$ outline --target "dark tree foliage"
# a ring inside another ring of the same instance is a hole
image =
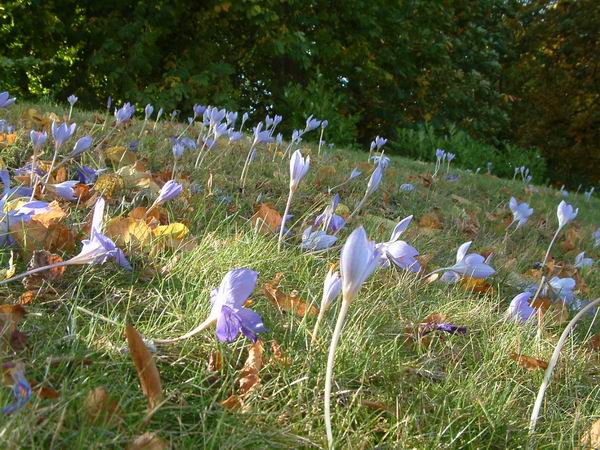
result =
[[[257,118],[268,112],[282,114],[286,131],[299,126],[310,113],[329,120],[328,139],[338,143],[368,143],[376,133],[394,139],[398,127],[412,128],[427,122],[440,129],[454,124],[477,139],[500,147],[504,141],[541,149],[552,162],[551,167],[566,164],[588,181],[597,181],[588,164],[580,164],[569,156],[598,155],[598,31],[600,27],[599,3],[592,0],[570,1],[467,0],[346,0],[339,2],[320,0],[241,0],[229,1],[155,0],[151,1],[93,0],[6,0],[0,4],[0,86],[23,98],[47,95],[61,101],[74,92],[85,106],[98,108],[110,94],[116,101],[151,102],[169,109],[180,109],[186,118],[194,101],[255,112]]]

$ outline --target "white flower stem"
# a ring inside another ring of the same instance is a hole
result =
[[[9,283],[26,277],[33,274],[47,270],[72,264],[71,262],[67,261],[61,261],[56,263],[32,269],[28,271],[19,274],[7,279],[0,281],[0,285],[8,284]]]
[[[169,344],[173,343],[190,338],[203,331],[208,328],[208,327],[217,320],[215,318],[209,315],[207,319],[196,327],[187,333],[181,336],[175,338],[167,339],[156,339],[152,341],[157,344]]]
[[[68,121],[70,122],[72,114],[73,109],[73,105],[71,105],[69,111],[68,117]]]
[[[425,279],[426,279],[432,275],[440,272],[449,270],[451,268],[447,267],[442,267],[444,268],[441,268],[434,270],[427,274],[422,277]]]
[[[311,348],[315,344],[317,337],[318,332],[320,328],[320,324],[321,324],[324,317],[326,308],[320,308],[318,316],[313,330],[310,344]]]
[[[205,139],[202,146],[199,151],[195,163],[195,169],[198,169],[200,165],[200,160],[204,149],[206,145],[206,139]]]
[[[286,205],[282,219],[279,233],[278,242],[278,249],[280,252],[283,238],[283,236],[285,225],[286,218],[288,214],[291,204],[294,191],[294,189],[290,188]]]
[[[242,171],[240,178],[240,183],[242,192],[244,188],[247,175],[247,171],[249,166],[251,157],[255,144],[253,143],[251,146],[246,158]]]
[[[171,179],[175,179],[175,176],[177,164],[177,159],[174,159],[174,162],[172,171],[172,175]]]
[[[551,250],[555,242],[558,237],[560,232],[563,228],[559,227],[553,237],[550,243],[544,258],[542,265],[542,270],[546,266],[550,253]]]
[[[142,137],[144,131],[147,123],[147,119],[145,118],[142,125],[139,135],[138,134],[138,139]]]
[[[322,144],[323,141],[322,140],[324,132],[324,128],[322,127],[321,126],[321,131],[319,141],[318,151],[318,155],[320,155]]]
[[[351,300],[344,295],[344,298],[342,302],[330,346],[327,360],[325,384],[324,401],[324,417],[329,450],[334,448],[332,427],[331,420],[331,411],[330,406],[334,364],[335,360],[335,353],[339,339],[340,338],[345,319]]]
[[[531,436],[535,431],[537,422],[546,390],[549,384],[561,351],[566,341],[575,325],[586,312],[600,303],[600,298],[598,298],[580,310],[567,325],[562,333],[550,359],[541,385],[537,395],[530,419],[529,432]]]

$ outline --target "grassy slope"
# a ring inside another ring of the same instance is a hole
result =
[[[135,270],[130,274],[111,266],[71,269],[51,294],[29,306],[30,315],[22,327],[30,336],[27,350],[19,356],[28,362],[27,374],[56,388],[62,396],[56,401],[34,399],[32,407],[0,420],[0,437],[7,448],[40,447],[72,448],[121,447],[143,431],[156,431],[176,448],[211,448],[320,447],[325,445],[322,405],[326,352],[335,319],[335,308],[327,315],[317,347],[308,347],[314,320],[280,313],[263,297],[261,286],[283,271],[282,288],[288,292],[296,288],[307,301],[319,301],[328,262],[337,261],[337,250],[315,256],[301,252],[295,242],[278,254],[275,237],[255,234],[249,222],[253,202],[259,194],[280,211],[284,209],[288,178],[287,161],[271,163],[270,152],[261,147],[244,196],[237,195],[237,180],[248,146],[220,144],[207,161],[206,169],[194,174],[189,163],[183,165],[188,175],[203,186],[212,172],[214,190],[232,196],[236,212],[220,203],[219,196],[193,195],[190,209],[178,201],[169,207],[171,220],[188,220],[199,246],[191,252],[184,253],[167,276],[151,271],[171,261],[169,253],[153,259],[139,254],[131,254]],[[459,172],[459,182],[437,181],[427,189],[417,176],[432,171],[429,165],[394,157],[385,177],[385,187],[372,198],[365,212],[341,234],[341,242],[357,224],[365,224],[370,238],[385,241],[398,220],[412,213],[417,219],[438,207],[445,227],[442,231],[420,228],[415,220],[403,238],[425,254],[433,256],[431,267],[450,264],[459,243],[474,239],[473,250],[496,249],[493,265],[499,272],[492,280],[498,295],[482,296],[438,283],[428,285],[413,275],[395,270],[379,271],[365,285],[350,313],[337,355],[334,393],[333,422],[338,448],[371,448],[378,445],[400,448],[515,448],[526,444],[528,416],[544,372],[524,370],[508,357],[513,351],[548,360],[561,327],[550,328],[547,337],[538,343],[534,325],[521,326],[502,321],[502,315],[516,290],[509,282],[511,272],[524,272],[541,259],[556,225],[555,210],[560,198],[554,190],[526,193],[521,183]],[[146,337],[173,337],[193,327],[207,316],[209,292],[230,268],[248,266],[261,273],[253,298],[270,331],[264,341],[276,340],[293,363],[286,368],[271,360],[261,371],[262,385],[246,401],[248,412],[231,413],[218,405],[236,389],[238,372],[246,356],[247,340],[222,346],[210,331],[186,342],[160,350],[156,357],[168,402],[144,425],[146,407],[130,358],[120,350],[124,347],[123,329],[78,312],[76,304],[122,323],[129,318]],[[585,349],[588,327],[582,325],[565,350],[547,395],[539,427],[538,447],[573,447],[599,411],[598,370],[594,355]],[[303,220],[309,220],[327,203],[326,186],[340,183],[366,155],[335,149],[324,163],[313,156],[313,165],[292,204],[293,232],[300,233]],[[435,341],[427,350],[402,343],[404,326],[437,311],[445,312],[452,322],[469,327],[469,334]],[[82,406],[88,391],[102,384],[119,403],[124,420],[119,427],[89,423]],[[503,232],[484,215],[504,209],[511,194],[529,202],[536,212],[531,222],[503,244]],[[165,137],[178,133],[169,124],[142,138],[140,154],[154,171],[170,166],[170,146]],[[580,195],[568,199],[581,208],[577,223],[583,240],[576,247],[600,258],[598,249],[592,250],[591,231],[600,224],[599,200],[586,203]],[[340,190],[342,202],[352,208],[363,194],[367,173]],[[217,380],[206,370],[209,354],[221,350],[225,362]],[[94,363],[88,366],[65,362],[49,367],[45,360],[55,356],[90,358]],[[459,223],[474,212],[481,226],[474,236],[465,235]],[[600,293],[600,277],[590,269],[583,276],[589,288],[588,299]],[[138,135],[141,122],[111,138],[111,145],[128,142]],[[15,300],[24,288],[17,283],[0,289],[5,304]],[[364,400],[384,402],[390,412],[377,412],[360,404]],[[3,149],[4,159],[23,158],[23,149]],[[421,369],[442,375],[439,381],[417,375],[410,369]],[[556,257],[571,263],[577,250],[564,253],[557,246]],[[397,193],[402,182],[413,182],[417,188],[413,193]],[[74,119],[90,130],[91,115],[75,114]],[[0,389],[0,405],[10,402],[10,389]],[[16,107],[8,113],[15,123],[20,113]],[[382,190],[389,194],[387,205],[383,205]],[[321,169],[332,165],[337,173]],[[108,214],[117,214],[114,202]],[[60,111],[47,105],[38,109]]]

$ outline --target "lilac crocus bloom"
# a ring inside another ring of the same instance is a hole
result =
[[[573,302],[576,298],[574,292],[573,292],[576,286],[576,283],[574,279],[569,277],[561,278],[555,276],[550,279],[548,283],[551,289],[551,293],[556,296],[560,299],[567,303]],[[550,293],[548,287],[545,286],[542,292],[542,296],[548,296]]]
[[[350,177],[349,175],[349,180],[351,180],[361,175],[361,171],[359,169],[355,168],[351,171]]]
[[[519,204],[515,198],[511,197],[509,204],[510,209],[513,215],[513,219],[512,223],[517,222],[517,229],[524,225],[528,221],[529,217],[533,214],[533,210],[528,204],[524,202]]]
[[[255,311],[242,307],[255,288],[258,275],[255,271],[243,268],[230,270],[223,279],[218,289],[214,289],[211,293],[211,311],[209,317],[216,320],[216,335],[218,340],[222,342],[233,342],[241,333],[253,342],[257,342],[257,334],[267,332],[262,319]]]
[[[352,232],[346,241],[341,251],[340,264],[340,269],[342,280],[342,289],[345,300],[350,301],[357,295],[363,283],[375,270],[379,266],[381,258],[381,254],[377,248],[374,241],[369,241],[365,229],[361,226]]]
[[[371,147],[372,151],[373,150],[377,149],[378,150],[384,145],[387,143],[387,139],[384,138],[377,135],[373,142],[372,140]]]
[[[175,198],[180,195],[183,189],[182,185],[173,180],[169,180],[162,187],[158,197],[154,202],[150,209],[154,208],[162,204]]]
[[[594,240],[594,247],[600,246],[600,226],[596,231],[592,233],[592,237]]]
[[[114,115],[116,120],[116,124],[119,125],[131,119],[131,118],[135,111],[135,107],[128,102],[127,102],[120,108],[115,110]]]
[[[254,138],[253,142],[253,146],[259,143],[264,142],[272,142],[273,140],[268,130],[261,131],[263,126],[263,122],[259,122],[257,126],[253,128]]]
[[[366,197],[370,195],[376,191],[379,187],[381,183],[383,175],[383,167],[378,164],[375,169],[372,173],[370,179],[369,179],[365,196]]]
[[[107,170],[106,168],[96,170],[90,167],[83,165],[77,169],[77,176],[80,183],[88,185],[93,184],[99,174]]]
[[[73,148],[69,154],[69,158],[73,158],[79,155],[88,149],[89,149],[92,144],[93,140],[91,136],[84,136],[77,140]]]
[[[415,190],[415,186],[413,184],[409,183],[405,183],[400,186],[400,191],[407,192],[409,192]]]
[[[243,137],[243,133],[239,131],[235,131],[234,129],[229,129],[228,133],[229,137],[229,142],[234,142],[239,140]]]
[[[6,108],[11,105],[14,104],[16,99],[10,97],[8,92],[6,91],[5,91],[0,93],[0,109],[2,108]]]
[[[2,408],[0,412],[7,415],[12,413],[24,407],[29,401],[32,394],[32,390],[30,385],[24,375],[24,370],[21,368],[10,371],[13,384],[13,394],[15,398],[14,402]]]
[[[482,256],[475,253],[467,254],[472,242],[470,241],[463,244],[458,248],[456,256],[456,264],[446,269],[450,271],[477,279],[484,279],[494,274],[495,270],[486,263],[486,259]]]
[[[320,308],[320,310],[326,310],[333,301],[340,295],[342,287],[341,278],[339,271],[335,271],[332,269],[330,269],[324,281],[323,293]]]
[[[321,123],[321,128],[327,128],[328,124],[328,121],[327,120],[323,120]]]
[[[283,137],[282,133],[278,133],[276,136],[275,140],[278,145],[281,145],[283,141]]]
[[[557,211],[557,215],[559,223],[559,229],[561,229],[574,219],[575,219],[578,213],[578,208],[574,209],[571,204],[567,204],[563,199],[558,206]]]
[[[390,160],[390,158],[386,156],[382,155],[374,155],[369,159],[372,160],[374,164],[380,165],[385,169],[389,166]]]
[[[67,99],[71,107],[73,107],[76,102],[78,101],[78,97],[74,95],[70,95]]]
[[[154,108],[151,104],[147,104],[145,107],[144,111],[145,113],[145,120],[147,120],[151,117],[154,110]]]
[[[320,127],[321,123],[321,121],[315,118],[314,119],[312,114],[307,118],[306,122],[306,126],[304,132],[305,133],[309,132],[316,129]]]
[[[47,132],[45,131],[40,132],[40,131],[31,130],[30,135],[30,139],[32,144],[34,148],[39,149],[44,146],[45,143],[47,139]]]
[[[584,194],[585,199],[589,202],[595,190],[595,187],[592,187],[588,190],[590,191],[585,191]]]
[[[199,104],[194,104],[193,107],[194,118],[196,118],[202,115],[203,115],[204,111],[207,109],[206,106]]]
[[[535,310],[529,303],[529,301],[532,296],[532,292],[527,291],[519,294],[513,298],[511,302],[507,311],[507,316],[512,319],[519,322],[525,322],[531,318],[535,314]]]
[[[446,158],[448,162],[452,161],[455,157],[455,154],[450,152],[447,152],[446,154]]]
[[[156,121],[158,121],[162,116],[164,112],[164,110],[161,106],[161,108],[159,108],[159,110],[157,114]]]
[[[420,254],[417,250],[405,242],[399,239],[409,225],[413,218],[412,214],[398,223],[393,231],[389,241],[377,244],[377,248],[382,255],[382,267],[389,267],[392,263],[402,269],[408,270],[415,273],[420,271],[421,267],[419,261],[415,258]]]
[[[0,181],[2,182],[3,186],[2,196],[0,198],[0,212],[3,212],[5,202],[12,198],[25,197],[31,197],[33,191],[31,188],[20,186],[13,188],[10,187],[10,176],[7,170],[3,169],[0,172]]]
[[[74,133],[76,128],[76,124],[74,123],[69,126],[65,123],[62,123],[59,127],[54,120],[51,127],[52,135],[54,139],[56,147],[58,148],[62,146],[64,142],[68,140]]]
[[[40,201],[31,201],[22,205],[14,211],[16,217],[22,217],[25,222],[29,222],[32,216],[45,213],[50,210],[48,202]]]
[[[66,181],[61,183],[55,184],[47,184],[46,186],[49,191],[58,196],[66,200],[75,201],[79,198],[75,195],[74,186],[80,183],[77,179],[72,181]]]
[[[103,218],[105,205],[105,200],[100,196],[96,202],[93,214],[90,238],[82,241],[83,246],[81,252],[76,256],[65,262],[65,265],[80,264],[102,264],[111,259],[127,270],[133,270],[122,250],[117,247],[111,239],[102,233]]]
[[[440,160],[444,160],[445,159],[447,154],[446,153],[443,149],[439,148],[437,149],[436,150],[436,159]]]
[[[290,190],[294,192],[297,188],[302,178],[305,176],[309,169],[310,165],[310,156],[303,157],[300,150],[296,150],[292,156],[290,160]]]
[[[291,143],[296,143],[300,142],[303,131],[301,130],[293,130],[292,137]]]
[[[345,220],[340,216],[335,213],[339,203],[339,194],[336,194],[332,199],[330,204],[325,208],[324,212],[317,216],[315,220],[313,226],[318,227],[324,224],[324,231],[328,231],[333,233],[337,233],[345,224]]]
[[[185,148],[184,144],[178,141],[177,141],[173,144],[172,149],[172,151],[175,159],[179,159],[183,156],[185,149]]]
[[[227,125],[234,127],[237,120],[238,114],[237,112],[228,112],[225,117]]]
[[[573,267],[579,268],[583,268],[591,266],[593,263],[593,259],[591,258],[586,258],[585,256],[585,252],[581,252],[576,256],[575,261],[575,266]]]
[[[301,248],[305,250],[314,251],[318,251],[327,249],[334,245],[337,240],[337,236],[329,235],[324,231],[320,230],[314,231],[312,230],[312,226],[308,226],[304,231],[302,235],[302,239]]]

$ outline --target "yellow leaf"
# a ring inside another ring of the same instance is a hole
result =
[[[138,188],[149,189],[153,192],[158,193],[160,189],[157,184],[153,181],[150,173],[139,170],[137,163],[132,165],[127,165],[122,167],[116,172],[123,180],[125,188]]]
[[[189,234],[189,229],[184,224],[180,223],[172,223],[174,224],[164,225],[158,226],[152,230],[154,237],[168,238],[178,240],[182,239]]]
[[[131,325],[127,325],[125,332],[130,355],[134,363],[143,392],[148,401],[148,410],[152,411],[158,406],[162,398],[162,392],[160,376],[152,355],[146,346],[139,332]]]
[[[152,237],[152,231],[145,221],[133,219],[132,217],[119,217],[111,219],[106,225],[105,232],[118,246],[123,246],[132,245],[140,247],[148,243]]]
[[[105,154],[108,159],[114,164],[118,167],[128,166],[134,164],[136,160],[136,155],[125,147],[121,146],[116,146],[110,148],[106,150]]]

